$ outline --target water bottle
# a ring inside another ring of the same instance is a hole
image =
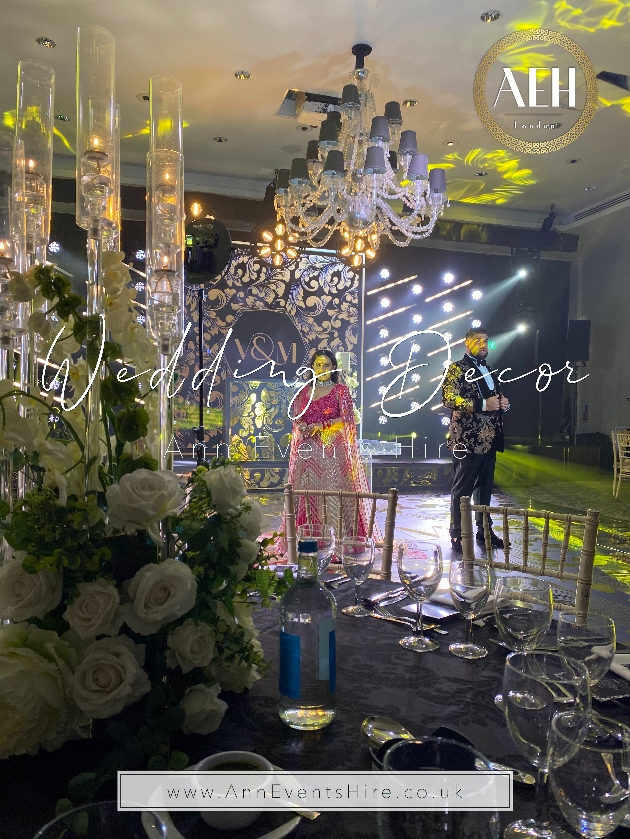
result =
[[[335,718],[336,645],[335,628],[336,605],[335,600],[319,581],[317,575],[317,540],[303,540],[298,543],[298,566],[296,583],[283,595],[280,605],[280,688],[279,715],[283,722],[295,729],[310,730],[323,728]]]

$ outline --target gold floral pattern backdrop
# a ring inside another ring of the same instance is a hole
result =
[[[203,335],[204,339],[204,368],[209,368],[223,344],[227,332],[231,327],[239,338],[238,349],[242,356],[253,336],[238,335],[239,320],[246,312],[249,324],[252,312],[261,311],[261,324],[265,319],[263,312],[284,313],[301,338],[289,359],[287,381],[291,382],[296,365],[307,364],[313,350],[327,348],[334,352],[350,352],[352,369],[360,374],[360,271],[349,267],[334,256],[316,253],[303,256],[293,263],[278,269],[252,256],[250,249],[234,248],[229,264],[214,284],[205,288]],[[231,442],[230,456],[244,460],[287,460],[288,455],[286,435],[290,432],[287,409],[293,390],[283,386],[281,377],[270,379],[269,366],[250,376],[246,375],[254,365],[239,368],[239,379],[234,379],[235,338],[231,335],[208,402],[208,390],[213,374],[206,376],[204,421],[208,456],[227,454],[227,433]],[[186,301],[187,319],[192,325],[185,342],[177,372],[184,378],[183,386],[175,398],[175,455],[190,458],[195,435],[192,429],[198,424],[199,391],[192,388],[192,378],[199,368],[198,349],[198,294],[195,288],[187,288]],[[229,411],[224,411],[227,385],[231,390]],[[281,354],[276,360],[276,370],[287,369]],[[227,418],[230,428],[223,427]]]

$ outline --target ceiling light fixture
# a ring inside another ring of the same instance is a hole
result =
[[[356,61],[350,83],[344,86],[339,110],[329,111],[320,127],[319,140],[310,141],[305,157],[295,158],[290,169],[281,169],[278,174],[275,205],[288,230],[314,247],[324,246],[337,231],[343,236],[341,255],[361,258],[376,254],[381,236],[385,235],[399,246],[408,246],[412,240],[425,238],[430,235],[447,202],[445,169],[435,168],[429,173],[427,156],[418,152],[415,131],[403,130],[400,102],[387,102],[384,116],[377,116],[373,91],[374,78],[368,83],[369,72],[364,68],[364,59],[373,51],[369,45],[357,44],[351,49]],[[403,209],[397,211],[394,202]]]
[[[137,95],[136,93],[136,98],[141,101],[146,101],[146,102],[150,101],[150,97],[148,94],[142,93],[138,93]]]
[[[256,231],[252,240],[252,248],[255,256],[276,268],[282,267],[298,258],[300,253],[296,247],[297,238],[288,232],[282,221],[278,219],[273,227],[263,228]]]
[[[594,186],[588,186],[584,188],[586,192],[587,191],[592,191],[596,189],[596,187]]]
[[[251,74],[249,71],[243,70],[239,70],[234,72],[234,75],[236,79],[241,80],[248,80],[251,78]]]
[[[494,22],[500,18],[501,14],[498,10],[491,10],[483,13],[480,18],[483,22],[488,23]]]
[[[444,145],[448,147],[453,147],[459,144],[457,140],[451,140],[453,139],[444,141],[443,145]]]
[[[407,99],[402,102],[403,107],[415,107],[418,103],[416,99]]]
[[[58,253],[61,249],[59,242],[53,241],[51,241],[48,246],[48,251],[52,253]]]
[[[50,38],[45,36],[41,36],[36,38],[36,42],[43,47],[51,49],[56,47],[56,43]]]
[[[580,158],[573,158],[566,160],[567,165],[568,164],[575,164],[580,163],[582,159]]]
[[[191,214],[195,217],[200,216],[203,210],[202,205],[196,201],[191,204],[190,209]]]
[[[227,138],[223,136],[217,136],[213,138],[214,141],[218,143],[224,143],[229,142]]]
[[[476,172],[475,175],[477,177],[485,177],[487,176],[487,172],[483,171],[479,171],[481,172]]]
[[[68,122],[70,118],[64,115],[60,112],[56,115],[55,114],[55,119],[60,121],[67,122]]]

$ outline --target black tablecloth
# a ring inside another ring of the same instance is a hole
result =
[[[372,760],[360,732],[362,720],[369,715],[387,715],[400,722],[416,735],[426,735],[445,725],[465,735],[488,758],[532,772],[532,768],[518,752],[492,699],[500,689],[506,650],[488,641],[499,636],[490,626],[475,630],[475,640],[488,646],[489,656],[471,663],[448,654],[448,644],[463,638],[464,622],[458,618],[443,624],[449,636],[434,635],[441,648],[434,653],[418,654],[403,649],[397,644],[406,627],[368,618],[359,619],[337,614],[337,717],[329,727],[315,732],[299,732],[286,727],[278,717],[278,618],[276,609],[259,612],[255,620],[261,631],[260,639],[271,667],[247,694],[229,696],[230,707],[218,731],[206,737],[187,737],[179,744],[194,762],[218,750],[249,750],[262,754],[274,764],[288,770],[370,770]],[[102,754],[97,740],[68,744],[53,754],[14,758],[0,764],[0,839],[31,839],[36,830],[51,817],[56,800],[63,796],[68,779],[78,772],[89,770]],[[292,835],[297,839],[334,839],[378,836],[376,813],[323,813],[316,821],[303,821]],[[515,810],[501,815],[503,825],[517,817],[534,816],[534,787],[514,784]],[[597,704],[598,711],[628,722],[628,706],[619,701]],[[350,602],[353,594],[345,587],[336,593],[340,608]],[[365,593],[384,584],[370,581],[364,585]],[[628,832],[619,828],[613,836],[629,836]]]

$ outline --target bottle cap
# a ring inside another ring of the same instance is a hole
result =
[[[317,553],[317,540],[313,539],[306,539],[298,541],[298,553],[309,554],[313,554]]]

